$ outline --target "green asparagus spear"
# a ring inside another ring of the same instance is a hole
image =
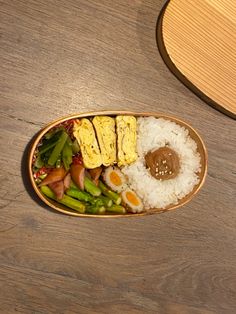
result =
[[[121,203],[121,199],[120,195],[112,191],[104,184],[100,181],[99,182],[98,187],[99,187],[104,195],[108,197],[113,201],[114,201],[115,204],[118,205]]]
[[[85,177],[84,180],[84,184],[85,190],[91,194],[91,195],[96,196],[100,196],[101,194],[101,189],[94,184],[89,178]]]
[[[120,214],[125,214],[126,212],[126,210],[123,206],[114,204],[110,207],[107,207],[106,211],[107,210],[109,212]]]
[[[93,201],[93,197],[88,193],[83,191],[81,191],[76,188],[69,188],[66,192],[66,194],[81,201],[90,202],[92,202]]]
[[[85,212],[89,214],[104,214],[105,212],[105,207],[103,206],[88,205],[86,206],[86,210]]]
[[[58,158],[58,157],[62,151],[66,141],[68,137],[68,134],[64,131],[62,131],[62,133],[60,137],[57,142],[57,143],[52,152],[48,160],[48,164],[52,166],[55,164]]]
[[[85,190],[88,192],[93,196],[100,196],[101,192],[99,188],[89,179],[86,176],[84,180]],[[71,180],[70,188],[76,189],[79,190],[76,184]]]
[[[111,199],[105,196],[101,195],[100,194],[99,198],[103,203],[105,207],[111,207],[113,203]]]
[[[108,198],[103,196],[96,197],[90,196],[92,195],[84,191],[79,190],[76,186],[72,183],[70,188],[66,191],[66,194],[70,196],[79,200],[87,202],[91,204],[91,205],[98,206],[103,207],[101,206],[109,207],[112,205],[112,201]]]
[[[67,172],[70,168],[70,166],[72,162],[72,157],[73,153],[72,152],[72,148],[67,138],[67,141],[66,141],[62,151],[62,159],[64,166],[64,167]]]
[[[65,195],[64,195],[62,199],[58,200],[55,195],[53,191],[47,186],[41,186],[41,192],[44,194],[48,197],[64,205],[81,213],[84,213],[85,211],[85,205],[79,201],[72,198],[72,197]]]
[[[98,206],[105,206],[105,205],[102,199],[100,199],[100,195],[99,197],[93,197],[93,199],[90,203],[93,205]]]

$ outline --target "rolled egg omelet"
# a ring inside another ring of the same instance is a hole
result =
[[[115,122],[114,118],[107,116],[95,116],[92,121],[96,131],[98,141],[100,148],[102,159],[102,163],[104,166],[108,166],[113,165],[116,161],[116,137],[115,126]]]
[[[136,146],[137,138],[136,131],[137,127],[136,122],[136,118],[133,116],[123,116],[120,115],[116,116],[116,123],[118,142],[117,140],[118,154],[118,166],[122,166],[131,164],[132,162],[136,161],[137,157]]]
[[[84,166],[89,169],[92,169],[101,166],[102,162],[102,158],[98,144],[93,126],[89,119],[83,118],[81,120],[77,120],[74,125],[74,128],[73,133],[78,142],[80,146],[81,152],[83,159]]]

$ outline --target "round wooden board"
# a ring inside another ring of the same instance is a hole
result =
[[[159,50],[164,61],[172,72],[189,88],[205,101],[217,109],[235,119],[236,117],[236,11],[236,4],[235,0],[223,0],[219,1],[211,0],[192,0],[188,1],[184,0],[169,0],[163,8],[159,17],[157,25],[157,40]]]

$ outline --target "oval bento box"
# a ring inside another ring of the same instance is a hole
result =
[[[28,160],[28,170],[31,183],[34,190],[40,199],[47,205],[57,211],[66,214],[74,216],[87,217],[94,217],[101,218],[110,217],[114,218],[119,217],[132,217],[141,216],[164,212],[168,211],[173,210],[186,204],[197,194],[203,185],[206,177],[207,171],[207,153],[206,148],[199,134],[190,125],[183,121],[175,117],[161,113],[147,112],[116,111],[100,111],[98,112],[93,112],[74,114],[55,120],[47,125],[39,131],[30,148]],[[197,150],[200,156],[201,168],[200,172],[198,174],[200,180],[198,184],[194,186],[193,190],[187,195],[183,198],[179,200],[177,204],[170,205],[164,209],[162,208],[154,208],[146,210],[140,213],[112,214],[103,214],[103,215],[80,213],[70,209],[67,207],[53,200],[48,198],[43,194],[42,194],[35,181],[33,171],[33,159],[35,151],[38,145],[45,134],[52,128],[59,124],[71,119],[88,118],[93,117],[99,115],[105,115],[109,116],[124,115],[131,115],[137,117],[145,117],[152,116],[158,118],[164,118],[176,123],[181,126],[185,127],[189,132],[190,137],[196,142],[197,146]]]

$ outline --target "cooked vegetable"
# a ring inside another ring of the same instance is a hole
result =
[[[82,190],[84,190],[84,185],[85,169],[82,165],[78,164],[72,164],[70,168],[71,177],[74,182],[77,186],[79,188]]]
[[[120,116],[116,116],[116,120],[117,134],[118,139],[117,143],[118,149],[118,166],[122,166],[131,164],[132,162],[136,161],[137,157],[136,146],[137,137],[136,132],[136,118],[133,116],[124,116],[118,115]]]
[[[57,143],[54,148],[48,160],[48,164],[52,166],[55,165],[55,164],[58,159],[58,158],[62,151],[66,141],[68,137],[68,134],[63,130],[57,142]]]
[[[95,197],[88,193],[84,191],[79,190],[75,187],[76,188],[72,187],[66,191],[66,194],[81,201],[85,201],[85,202],[95,206],[96,207],[109,207],[112,205],[112,201],[108,198],[103,196]]]
[[[115,167],[109,166],[111,167],[106,168],[103,175],[103,178],[105,182],[113,191],[120,192],[126,188],[127,187],[126,180],[126,179],[123,173],[116,167]]]
[[[103,203],[105,206],[106,207],[111,207],[113,203],[111,199],[105,196],[101,195],[100,194],[99,198]]]
[[[73,154],[76,154],[80,152],[80,147],[78,142],[76,138],[73,142],[72,147]]]
[[[120,205],[113,204],[112,206],[107,208],[107,211],[110,212],[111,212],[119,214],[125,214],[126,212],[126,211],[125,207],[124,207]]]
[[[52,141],[57,140],[59,138],[60,134],[58,132],[62,131],[64,128],[62,126],[58,126],[58,127],[53,128],[50,130],[44,135],[45,141],[46,142],[48,143],[50,139],[51,140],[52,138]]]
[[[101,194],[101,189],[94,184],[88,177],[84,177],[84,186],[85,190],[91,194],[91,195],[96,196],[100,196]]]
[[[141,200],[134,191],[130,189],[127,189],[121,193],[123,203],[129,208],[131,212],[135,213],[140,212],[143,210],[143,205]]]
[[[66,192],[66,194],[81,201],[90,202],[94,201],[93,200],[93,198],[89,193],[82,191],[81,191],[75,188],[69,188]]]
[[[59,200],[63,198],[64,192],[64,187],[63,180],[59,180],[61,181],[54,182],[50,184],[48,184],[49,188],[53,191],[55,195],[57,200]]]
[[[98,187],[99,187],[103,194],[109,198],[113,201],[114,201],[115,204],[119,205],[121,203],[121,199],[120,195],[112,191],[104,184],[100,181],[99,182]]]
[[[62,166],[61,153],[58,157],[57,162],[56,160],[55,166],[56,168],[60,168]]]
[[[38,155],[34,163],[34,166],[38,169],[42,168],[44,165],[44,161],[42,159],[41,155]]]
[[[73,198],[66,195],[64,195],[62,199],[58,200],[57,200],[55,195],[53,191],[47,186],[42,186],[41,188],[41,192],[49,198],[50,198],[57,201],[58,202],[64,205],[81,213],[84,213],[85,211],[85,205],[81,202]]]
[[[72,154],[73,156],[72,148],[68,139],[70,138],[68,138],[64,145],[62,152],[62,158],[63,164],[65,168],[65,169],[67,172],[70,168],[70,166],[72,162]]]
[[[63,122],[54,127],[44,135],[37,148],[33,160],[33,168],[35,181],[40,188],[42,193],[48,197],[60,203],[81,213],[100,214],[107,212],[111,214],[126,214],[126,207],[120,205],[123,197],[123,204],[127,205],[131,211],[140,211],[139,207],[130,206],[130,198],[127,189],[128,184],[125,176],[118,167],[113,166],[118,161],[118,166],[127,165],[136,160],[137,156],[136,149],[136,118],[132,116],[116,116],[116,118],[108,116],[96,116],[92,118],[71,119]],[[126,194],[119,195],[122,191],[126,191]]]
[[[97,197],[94,197],[91,203],[92,204],[96,205],[97,206],[105,206],[105,204],[103,200],[102,201],[101,196]]]
[[[54,143],[48,143],[39,147],[39,155],[41,155],[45,153],[49,150],[53,148],[56,144],[56,142],[52,142]]]
[[[36,178],[35,181],[35,182],[38,186],[42,181],[40,178]]]
[[[63,177],[64,179],[66,173],[64,168],[62,167],[58,168],[53,168],[51,171],[46,177],[40,184],[40,186],[47,185],[58,181],[63,180]]]
[[[48,160],[53,150],[53,148],[48,150],[44,153],[43,154],[39,154],[39,157],[40,155],[42,162],[43,160],[44,166],[48,166]]]
[[[106,209],[105,208],[104,206],[88,205],[86,207],[86,213],[91,214],[104,214]]]
[[[104,165],[105,166],[113,165],[116,161],[116,137],[115,126],[115,122],[114,118],[107,116],[95,116],[92,121],[95,128],[101,153],[103,166]]]
[[[45,137],[42,143],[39,147],[39,154],[41,155],[43,154],[54,147],[56,145],[59,138],[61,134],[62,130],[62,128],[57,128],[52,130],[50,135],[49,136],[47,135],[51,132],[46,133],[44,137]]]
[[[46,173],[39,175],[38,179],[39,178],[42,180],[46,178],[48,174]]]

